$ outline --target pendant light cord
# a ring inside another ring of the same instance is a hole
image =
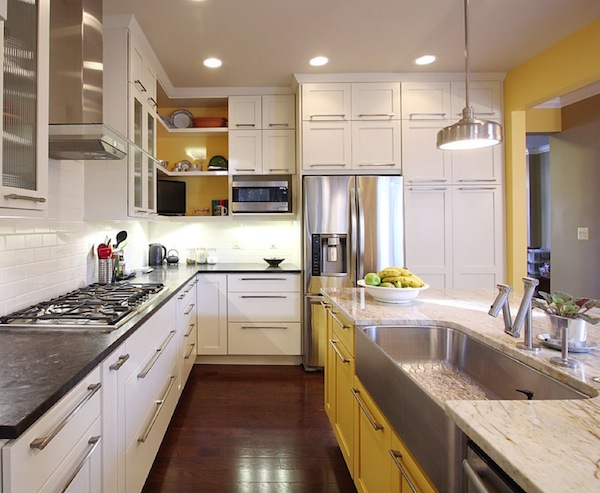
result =
[[[465,50],[465,91],[466,107],[469,108],[470,106],[469,93],[469,80],[470,76],[469,55],[469,33],[468,35],[469,17],[468,13],[469,7],[469,0],[464,0],[464,28]]]

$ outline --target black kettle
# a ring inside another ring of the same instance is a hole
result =
[[[167,252],[166,247],[161,244],[157,243],[153,243],[149,245],[148,265],[152,266],[156,266],[161,265],[167,256]]]

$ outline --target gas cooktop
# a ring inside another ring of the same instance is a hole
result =
[[[160,283],[116,283],[107,285],[94,284],[67,293],[63,295],[14,312],[8,315],[0,317],[0,328],[70,329],[74,328],[111,331],[122,325],[151,301],[159,293],[164,289],[164,285]]]

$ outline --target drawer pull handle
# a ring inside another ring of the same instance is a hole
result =
[[[246,299],[284,299],[288,297],[284,295],[283,295],[243,295],[239,298]]]
[[[413,493],[418,493],[417,489],[416,489],[399,460],[402,456],[401,452],[394,450],[390,449],[389,452],[394,462],[400,471],[402,475],[407,482],[410,488]]]
[[[459,182],[464,183],[479,183],[483,182],[492,183],[498,181],[495,179],[460,179]]]
[[[189,308],[185,313],[184,311],[184,315],[186,315],[186,316],[190,314],[194,308],[195,306],[195,304],[191,304]]]
[[[469,461],[467,458],[462,461],[462,466],[466,476],[468,480],[468,486],[473,486],[477,493],[492,493],[485,485],[476,470]]]
[[[240,279],[240,280],[245,281],[283,281],[287,280],[286,278],[268,277],[245,277]]]
[[[196,344],[195,343],[191,343],[193,344],[190,344],[190,348],[188,354],[184,356],[184,359],[187,360],[190,358],[194,350],[194,348]]]
[[[46,202],[46,198],[42,197],[29,196],[25,195],[15,194],[7,194],[3,196],[7,199],[26,200],[36,202],[44,203]]]
[[[352,392],[360,407],[364,413],[371,425],[376,431],[383,430],[384,426],[381,424],[376,422],[371,415],[359,396],[360,390],[353,388],[351,388],[351,392]]]
[[[289,124],[287,123],[269,123],[269,127],[289,127]]]
[[[87,388],[88,392],[83,398],[70,412],[63,420],[59,423],[44,437],[36,438],[30,443],[30,447],[34,449],[43,450],[51,441],[67,424],[85,405],[95,394],[101,387],[101,383],[99,382],[94,384],[90,384]]]
[[[79,472],[83,467],[88,459],[89,459],[100,442],[102,438],[100,435],[91,437],[88,441],[88,446],[84,454],[76,467],[73,469],[68,478],[58,490],[57,489],[58,493],[64,493],[69,487]]]
[[[359,164],[360,167],[386,167],[393,166],[396,164],[394,163],[389,163],[383,162],[381,163],[367,163]]]
[[[310,164],[310,167],[333,167],[331,166],[343,167],[347,166],[347,163],[317,163],[313,164]]]
[[[417,192],[428,191],[443,191],[447,190],[447,187],[434,187],[420,186],[418,187],[408,187],[408,190]]]
[[[191,323],[190,325],[189,323],[189,328],[188,332],[183,336],[185,337],[189,337],[193,330],[195,326],[195,323]]]
[[[314,115],[310,115],[310,119],[315,118],[341,118],[341,119],[345,118],[346,115],[344,114],[312,114]]]
[[[159,400],[155,401],[157,408],[148,426],[142,435],[138,438],[138,442],[143,443],[146,441],[156,421],[167,398],[176,380],[176,375],[170,375],[170,382],[163,397]]]
[[[444,183],[448,181],[445,179],[412,179],[408,181],[413,184],[424,183]]]
[[[241,329],[280,329],[284,330],[288,329],[288,326],[241,326]]]
[[[459,190],[466,191],[477,191],[492,190],[496,190],[496,187],[479,187],[471,186],[469,187],[458,187]]]
[[[430,117],[434,116],[442,118],[445,118],[446,114],[445,112],[441,112],[439,113],[411,113],[409,114],[409,118],[411,118],[415,116],[418,117]]]
[[[350,362],[350,360],[346,358],[345,357],[339,350],[336,344],[340,341],[333,340],[331,339],[329,340],[330,344],[336,353],[338,357],[341,361],[342,363],[346,364]]]
[[[128,354],[123,354],[125,355],[120,355],[117,362],[110,365],[109,368],[111,370],[118,371],[123,365],[130,357],[130,355]]]
[[[257,125],[253,123],[238,123],[237,122],[236,127],[254,127]]]
[[[350,329],[350,326],[346,325],[335,316],[337,315],[333,312],[330,312],[332,317],[337,324],[343,329]]]
[[[387,117],[392,118],[394,115],[394,113],[375,113],[373,114],[359,114],[358,116],[362,118],[363,117]]]
[[[157,361],[161,354],[164,350],[175,334],[175,331],[171,331],[163,343],[160,347],[156,349],[155,353],[144,369],[137,375],[137,378],[145,378],[154,365]]]

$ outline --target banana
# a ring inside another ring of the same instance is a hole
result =
[[[403,278],[405,276],[397,275],[395,276],[390,276],[383,278],[382,279],[383,282],[388,282],[393,283]]]
[[[401,287],[404,287],[419,288],[424,286],[424,282],[419,278],[415,276],[403,276],[397,281],[395,282],[400,283]]]
[[[382,279],[385,277],[394,277],[398,276],[403,275],[402,273],[403,269],[394,267],[388,267],[378,272],[378,274]]]

